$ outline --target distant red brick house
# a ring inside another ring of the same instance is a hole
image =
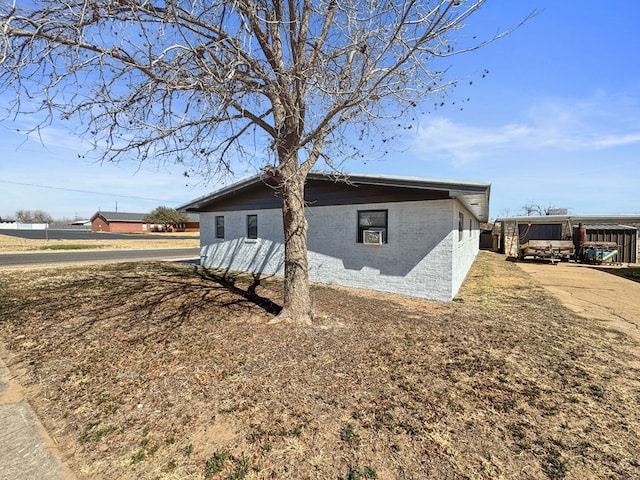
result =
[[[162,231],[163,227],[162,225],[153,224],[142,222],[147,213],[110,212],[98,211],[91,217],[91,230],[94,232],[137,233],[146,233]],[[190,220],[186,223],[177,225],[174,231],[179,232],[199,232],[200,227],[198,214],[188,214]]]

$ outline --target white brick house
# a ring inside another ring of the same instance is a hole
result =
[[[311,172],[307,181],[305,195],[307,201],[309,274],[312,281],[377,290],[439,300],[450,300],[455,296],[479,250],[479,222],[487,222],[490,187],[489,183],[452,181],[405,177],[350,175],[348,183],[340,182],[328,174]],[[178,209],[200,214],[201,264],[206,267],[271,275],[283,275],[284,242],[280,200],[266,178],[257,175],[184,205]]]

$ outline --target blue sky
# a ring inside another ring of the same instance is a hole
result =
[[[402,137],[386,156],[365,162],[348,161],[344,168],[349,172],[482,181],[492,182],[490,217],[518,214],[526,203],[567,208],[574,214],[640,214],[640,29],[640,2],[633,0],[596,1],[546,0],[489,0],[461,34],[490,34],[513,25],[535,8],[542,12],[507,37],[480,50],[451,59],[450,74],[461,82],[451,91],[445,105],[422,116],[418,126]],[[180,169],[170,165],[139,164],[133,161],[116,164],[97,164],[81,156],[86,150],[82,142],[56,123],[41,131],[39,139],[13,130],[17,126],[7,121],[0,123],[0,217],[11,217],[18,209],[42,209],[56,218],[88,218],[98,210],[148,212],[160,204],[174,207],[219,188],[221,184],[186,184]],[[239,176],[256,173],[250,169],[240,172]],[[484,69],[490,73],[482,79]]]

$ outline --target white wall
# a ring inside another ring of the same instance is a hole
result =
[[[453,252],[451,258],[452,266],[451,299],[456,295],[464,280],[479,251],[479,239],[480,233],[479,222],[460,203],[456,201],[455,226],[454,224],[455,236],[455,240],[453,243]],[[464,226],[461,239],[458,230],[458,212],[462,212],[464,216]],[[468,227],[471,220],[471,229]]]
[[[314,281],[384,291],[440,300],[451,300],[456,293],[477,253],[479,232],[477,222],[471,236],[465,222],[465,238],[458,243],[458,203],[453,200],[400,202],[308,208],[309,233],[308,240],[310,280]],[[284,250],[281,211],[271,210],[201,213],[200,218],[201,226],[202,264],[207,267],[282,276]],[[357,243],[357,210],[388,209],[388,243],[380,246],[371,246]],[[258,214],[258,240],[245,239],[247,214]],[[215,215],[225,215],[225,241],[215,239]],[[472,217],[466,212],[467,219]]]
[[[6,222],[0,222],[0,230],[4,229],[5,230],[44,230],[49,227],[49,223],[28,223]]]
[[[282,218],[281,210],[270,210],[223,212],[209,212],[200,214],[201,265],[211,268],[220,268],[228,270],[280,275],[284,275],[284,248]],[[256,214],[258,219],[258,239],[246,239],[246,216],[250,214]],[[215,238],[215,215],[223,215],[225,219],[225,237],[224,241]]]
[[[428,298],[449,300],[450,282],[450,213],[452,201],[397,202],[354,206],[337,206],[314,208],[308,214],[310,227],[309,242],[310,275],[313,280],[362,288],[366,288]],[[357,242],[357,210],[388,209],[388,243],[378,246],[365,245]]]

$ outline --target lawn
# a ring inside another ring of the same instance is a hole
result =
[[[13,252],[72,250],[101,249],[132,249],[155,248],[187,248],[200,246],[199,233],[154,233],[155,239],[147,239],[132,234],[130,239],[123,240],[111,238],[109,233],[104,233],[101,239],[83,240],[26,239],[10,235],[0,233],[0,253]]]
[[[602,269],[607,272],[616,275],[623,277],[636,282],[640,282],[640,267],[613,268],[609,268],[603,267]]]
[[[522,270],[499,255],[481,252],[455,302],[444,303],[328,286],[313,286],[318,322],[308,329],[266,325],[281,305],[279,281],[219,276],[192,266],[167,263],[128,263],[3,273],[0,283],[0,335],[3,357],[61,451],[67,464],[82,479],[490,479],[640,479],[640,385],[638,345],[627,337],[574,314],[555,301]]]

